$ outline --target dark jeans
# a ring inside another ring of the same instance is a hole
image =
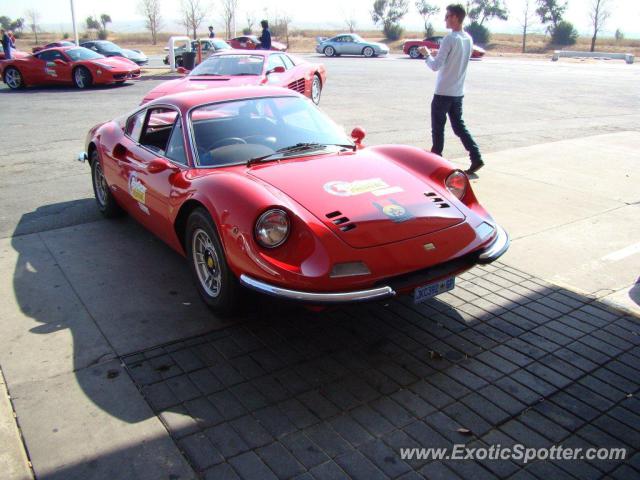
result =
[[[450,96],[434,95],[431,105],[431,113],[432,145],[431,152],[441,155],[444,147],[444,130],[448,114],[454,132],[461,140],[465,148],[469,153],[472,165],[482,161],[479,149],[466,127],[462,117],[462,110],[463,96],[458,97]]]

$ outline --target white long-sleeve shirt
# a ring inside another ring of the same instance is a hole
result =
[[[426,57],[426,64],[434,71],[438,71],[436,81],[435,94],[449,96],[464,96],[464,85],[468,63],[473,49],[473,41],[470,35],[463,31],[453,31],[442,39],[438,52],[435,58],[430,55]]]

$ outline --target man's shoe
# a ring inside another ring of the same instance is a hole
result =
[[[481,159],[480,161],[473,163],[469,169],[465,170],[465,173],[468,175],[474,174],[476,172],[484,166],[484,163]]]

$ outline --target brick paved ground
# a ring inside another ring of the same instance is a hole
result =
[[[335,479],[494,478],[539,479],[640,477],[640,400],[635,397],[640,387],[640,329],[639,320],[500,264],[475,269],[459,278],[455,291],[418,306],[405,297],[386,304],[366,304],[317,314],[268,302],[261,303],[261,315],[225,329],[126,357],[124,361],[143,394],[195,470],[206,479]],[[401,461],[398,449],[405,447],[450,447],[457,442],[471,447],[522,444],[526,446],[627,447],[627,461],[540,461],[524,465],[513,461]]]

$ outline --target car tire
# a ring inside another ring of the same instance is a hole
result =
[[[17,68],[10,66],[5,69],[4,76],[3,80],[11,89],[16,90],[23,88],[25,86],[24,81],[22,75]]]
[[[325,56],[329,57],[336,56],[336,52],[333,46],[328,46],[324,48],[323,52]]]
[[[322,88],[322,82],[319,75],[315,73],[312,80],[311,91],[311,98],[315,105],[319,105],[321,96]]]
[[[240,303],[241,287],[237,279],[229,267],[214,223],[208,212],[203,208],[197,208],[190,215],[187,221],[185,236],[185,247],[191,271],[199,293],[203,300],[212,311],[223,316],[232,315],[238,308]]]
[[[92,85],[93,81],[92,75],[86,67],[80,66],[74,69],[72,73],[72,79],[75,87],[79,89],[84,89],[88,88]]]
[[[408,53],[411,58],[413,59],[417,59],[422,57],[422,55],[419,51],[417,46],[414,46],[410,48]]]
[[[92,183],[97,205],[103,216],[107,218],[113,218],[121,216],[124,214],[124,210],[120,207],[113,196],[103,173],[101,164],[97,150],[93,150],[90,157],[91,167]]]
[[[370,58],[374,56],[375,55],[375,51],[372,47],[368,46],[364,48],[363,47],[362,53],[365,57]]]

